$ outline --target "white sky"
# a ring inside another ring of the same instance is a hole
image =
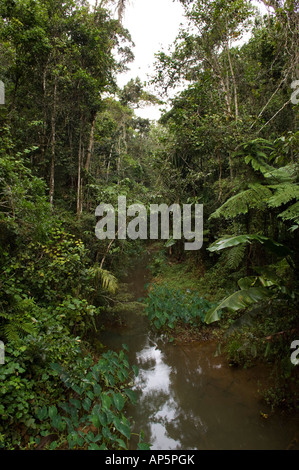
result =
[[[135,56],[135,61],[129,65],[130,71],[120,76],[118,80],[119,86],[124,86],[130,79],[138,76],[143,81],[147,81],[149,76],[153,71],[153,64],[155,60],[154,54],[163,49],[167,49],[174,41],[178,33],[180,25],[184,20],[183,13],[183,8],[179,2],[174,2],[171,0],[129,0],[123,21],[123,26],[130,31],[135,47],[133,51]],[[136,110],[136,114],[142,117],[152,119],[159,119],[161,114],[158,106],[151,106]]]
[[[118,77],[118,86],[123,87],[130,79],[138,77],[143,81],[147,81],[152,73],[155,59],[154,55],[163,49],[167,51],[168,47],[173,43],[179,31],[180,24],[185,22],[182,5],[178,1],[168,0],[128,0],[123,20],[123,24],[129,31],[135,44],[133,51],[135,56],[135,60],[127,66],[131,69]],[[159,119],[161,113],[158,106],[148,106],[141,109],[136,109],[136,114],[142,117],[152,119]],[[256,5],[262,5],[255,0],[251,1]],[[89,0],[91,4],[94,4],[94,0]],[[267,10],[262,7],[263,14]],[[149,91],[154,92],[153,88]]]
[[[169,45],[173,43],[179,31],[180,25],[186,21],[183,15],[184,10],[182,6],[178,1],[168,0],[128,0],[128,2],[123,20],[123,26],[130,31],[135,47],[133,50],[135,57],[134,62],[128,65],[130,71],[118,77],[118,83],[120,87],[124,86],[130,79],[138,76],[143,81],[147,81],[153,71],[154,55],[163,49],[167,50]],[[158,120],[162,114],[159,110],[160,106],[147,106],[142,109],[135,110],[135,113],[141,117]],[[266,13],[266,8],[259,1],[252,0],[253,3],[260,8],[263,13]],[[155,92],[152,88],[150,91]]]

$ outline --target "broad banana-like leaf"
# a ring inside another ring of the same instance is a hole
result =
[[[257,276],[251,276],[249,277],[243,278],[238,281],[239,288],[242,290],[245,290],[251,288],[249,287],[254,287],[258,279]]]
[[[220,311],[223,309],[227,309],[233,311],[237,311],[246,308],[251,305],[266,299],[272,294],[267,288],[261,287],[249,287],[251,288],[241,290],[236,292],[227,298],[222,301],[218,306],[208,311],[205,317],[205,323],[210,324],[220,320]]]
[[[271,287],[275,285],[280,285],[282,283],[278,284],[277,284],[277,280],[275,283],[274,281],[264,277],[260,276],[249,276],[251,277],[246,277],[239,280],[238,284],[241,290],[245,290],[250,288],[251,287],[255,287],[257,283],[259,287]]]
[[[253,235],[246,234],[242,235],[232,237],[220,239],[207,249],[211,252],[215,252],[220,251],[224,249],[233,247],[242,244],[250,244],[256,241],[262,244],[269,250],[279,256],[282,257],[289,255],[291,252],[289,248],[284,245],[279,243],[274,240],[264,236],[258,235]]]

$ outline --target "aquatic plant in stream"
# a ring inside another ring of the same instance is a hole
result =
[[[212,308],[211,302],[201,297],[197,291],[168,289],[167,287],[155,285],[145,300],[146,312],[151,323],[157,330],[165,331],[174,330],[178,325],[193,326],[198,326],[204,324],[205,316],[208,310]]]

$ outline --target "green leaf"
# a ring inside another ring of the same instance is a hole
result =
[[[116,407],[118,411],[120,411],[124,408],[125,402],[125,400],[123,396],[119,393],[113,396],[113,400]]]
[[[115,426],[116,429],[129,440],[130,440],[131,436],[131,431],[129,425],[120,421],[118,418],[114,418],[113,422]]]
[[[258,242],[265,246],[265,248],[279,256],[283,257],[289,255],[291,252],[289,248],[284,245],[277,242],[267,237],[259,235],[253,235],[246,234],[242,235],[232,237],[220,239],[208,248],[208,251],[213,252],[217,252],[229,248],[237,246],[241,244],[250,244],[253,242]]]
[[[74,384],[73,383],[72,388],[77,394],[82,395],[83,391],[84,391],[82,387],[81,389],[78,385]]]
[[[51,422],[51,426],[56,429],[60,431],[63,431],[65,428],[66,423],[62,421],[62,419],[60,415],[56,415],[52,418]]]
[[[121,448],[126,449],[127,449],[127,446],[123,440],[118,438],[117,440],[116,438],[116,441],[119,445]]]
[[[56,406],[50,406],[49,409],[48,413],[50,418],[52,419],[52,418],[58,414],[58,412]]]
[[[150,450],[151,448],[152,447],[148,444],[144,442],[139,442],[137,448],[137,450]]]
[[[74,408],[80,409],[81,407],[81,403],[80,401],[76,399],[70,398],[70,403],[74,406],[76,407]]]
[[[53,441],[50,446],[50,450],[55,450],[57,448],[58,444],[58,442],[57,441]]]
[[[136,404],[137,400],[136,394],[133,390],[127,389],[125,390],[124,391],[124,392],[128,397],[131,402],[133,403],[131,404]]]
[[[100,446],[96,445],[98,444],[92,443],[88,446],[88,450],[92,450],[93,451],[97,450],[101,450]]]
[[[233,294],[227,298],[222,301],[218,306],[209,310],[205,317],[205,323],[210,324],[220,320],[219,312],[223,309],[227,308],[232,311],[237,311],[246,308],[251,305],[260,301],[267,299],[271,295],[270,291],[266,288],[260,287],[252,287],[252,288],[241,290]]]
[[[94,400],[94,393],[92,391],[89,391],[88,390],[87,395],[90,400]]]
[[[44,406],[38,410],[36,416],[37,414],[37,418],[42,421],[48,418],[48,411],[46,406]]]
[[[83,406],[84,410],[88,412],[90,409],[92,403],[90,399],[89,398],[85,398],[83,402]]]
[[[91,418],[92,423],[95,428],[100,429],[102,425],[100,419],[99,415],[97,414],[93,414]]]
[[[177,240],[171,239],[167,241],[164,246],[167,248],[169,248],[173,246],[177,243]]]
[[[94,392],[94,395],[98,397],[101,396],[102,392],[102,388],[101,387],[99,384],[95,384],[93,388]]]
[[[112,404],[112,400],[111,399],[108,395],[104,394],[102,396],[102,404],[103,408],[107,408],[108,409],[110,408]]]

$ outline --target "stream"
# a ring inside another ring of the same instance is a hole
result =
[[[134,424],[133,432],[138,434],[142,428],[145,435],[145,441],[152,444],[152,450],[283,450],[290,447],[298,449],[298,416],[278,413],[272,415],[270,408],[263,403],[258,393],[259,381],[264,382],[266,371],[258,367],[246,370],[230,367],[225,358],[215,355],[217,343],[209,341],[179,345],[164,342],[162,338],[150,332],[147,317],[139,313],[122,311],[121,315],[126,326],[115,326],[101,333],[100,340],[107,348],[119,351],[124,343],[129,347],[128,360],[139,367],[139,374],[135,381],[133,389],[138,397],[137,404],[128,406],[126,414]],[[130,286],[134,293],[136,300],[144,295],[144,286],[149,278],[145,265],[141,261],[130,277]],[[132,438],[130,448],[136,450],[138,438]],[[267,420],[261,416],[261,412],[268,415]]]

